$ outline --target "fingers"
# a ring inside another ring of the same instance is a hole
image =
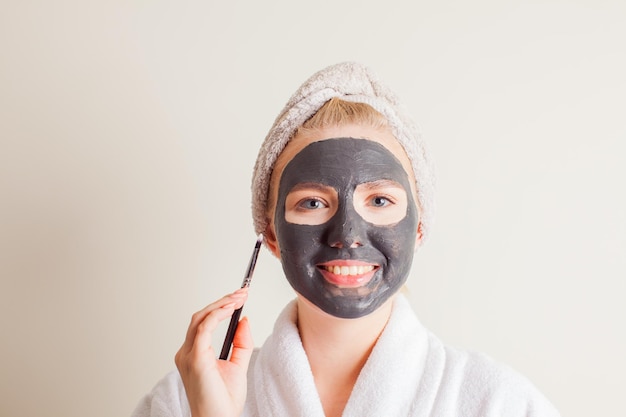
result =
[[[186,336],[182,349],[189,351],[191,350],[201,329],[203,341],[204,343],[208,335],[210,345],[210,337],[212,332],[216,329],[218,324],[226,318],[231,316],[234,309],[241,307],[245,302],[247,298],[247,287],[236,291],[207,306],[193,315]]]
[[[250,359],[254,349],[254,346],[249,324],[247,317],[244,317],[239,323],[237,330],[234,336],[233,344],[233,348],[230,361],[246,369],[247,369]]]
[[[212,334],[220,322],[232,316],[237,302],[231,302],[218,309],[213,311],[198,325],[196,334],[191,351],[196,360],[209,359],[209,355],[212,363],[215,359],[212,353]],[[211,350],[211,355],[206,354]]]

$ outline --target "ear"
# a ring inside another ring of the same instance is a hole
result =
[[[264,234],[264,241],[269,250],[280,260],[280,252],[276,236],[274,230],[273,223],[270,219],[267,224]]]
[[[421,246],[423,239],[423,228],[421,220],[418,223],[416,238],[415,245],[415,252]]]

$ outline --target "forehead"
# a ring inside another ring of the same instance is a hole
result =
[[[272,182],[279,180],[286,165],[303,149],[311,143],[331,138],[344,138],[367,139],[381,144],[399,160],[410,179],[414,179],[411,163],[406,154],[403,148],[390,131],[386,129],[377,129],[366,126],[354,124],[348,124],[346,125],[323,128],[297,135],[290,140],[285,148],[277,158],[272,175]]]
[[[359,184],[375,182],[382,180],[392,180],[399,183],[409,191],[409,183],[408,176],[398,159],[386,148],[380,143],[366,139],[344,138],[332,138],[311,143],[295,155],[287,165],[283,171],[280,182],[280,192],[285,192],[302,183],[318,183],[331,186],[336,188],[353,187]]]

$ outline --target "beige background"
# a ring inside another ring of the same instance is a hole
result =
[[[141,396],[171,369],[191,313],[239,285],[255,238],[249,214],[249,181],[257,148],[278,111],[301,82],[319,68],[345,59],[368,63],[398,92],[421,125],[438,166],[438,216],[433,234],[417,256],[409,283],[410,299],[422,321],[449,344],[484,352],[526,374],[567,417],[624,415],[623,392],[626,387],[626,290],[626,196],[624,191],[626,138],[626,3],[620,0],[423,2],[321,1],[28,1],[3,0],[0,15],[0,416],[128,416]],[[276,261],[266,250],[261,255],[246,313],[251,317],[256,344],[262,344],[282,306],[293,296]]]

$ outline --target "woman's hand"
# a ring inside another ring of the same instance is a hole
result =
[[[220,322],[232,316],[234,310],[242,306],[247,298],[247,289],[241,289],[207,306],[193,315],[185,340],[175,357],[175,361],[183,382],[193,417],[238,416],[242,413],[246,396],[247,382],[246,374],[253,348],[253,344],[250,329],[246,318],[241,320],[234,337],[232,353],[229,360],[218,360],[211,344],[212,334]]]

